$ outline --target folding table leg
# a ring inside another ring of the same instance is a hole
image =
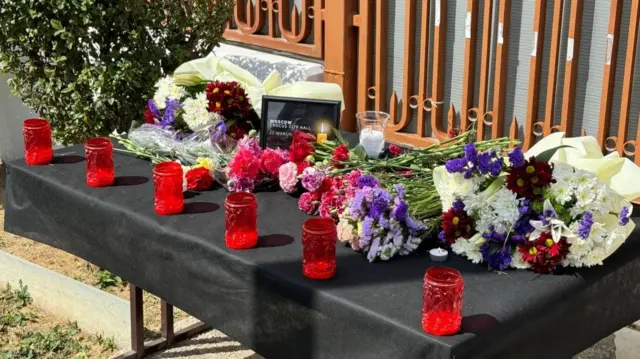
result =
[[[145,355],[144,338],[144,325],[143,320],[144,316],[143,309],[143,299],[142,290],[130,283],[130,304],[131,326],[131,345],[132,351],[136,353],[136,358],[141,358]]]
[[[166,341],[168,346],[172,345],[174,341],[174,327],[173,306],[162,299],[161,304],[161,330],[162,336]]]

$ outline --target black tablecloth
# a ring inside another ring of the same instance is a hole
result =
[[[363,256],[339,245],[337,277],[327,281],[316,281],[305,278],[301,272],[301,225],[308,217],[297,209],[297,200],[280,192],[258,193],[260,246],[243,252],[226,249],[223,241],[224,219],[223,202],[226,195],[224,190],[187,194],[185,214],[166,217],[155,215],[153,207],[152,165],[144,160],[116,154],[116,185],[108,188],[90,188],[85,185],[85,167],[80,146],[58,151],[53,165],[30,167],[20,160],[8,163],[5,229],[75,254],[116,274],[194,315],[268,358],[560,358],[569,357],[616,330],[640,318],[640,286],[636,277],[640,270],[640,237],[637,231],[603,266],[555,275],[542,276],[526,271],[490,272],[455,255],[445,264],[461,271],[465,282],[463,334],[447,337],[430,336],[421,330],[422,278],[427,268],[435,264],[423,255],[405,257],[383,263],[368,263]]]

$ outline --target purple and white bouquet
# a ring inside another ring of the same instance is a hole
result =
[[[407,255],[414,252],[425,238],[429,228],[427,224],[414,220],[409,213],[409,206],[404,198],[405,194],[404,186],[397,183],[391,191],[382,188],[380,181],[376,177],[369,175],[362,175],[357,180],[358,187],[340,215],[337,227],[339,240],[347,243],[355,250],[365,253],[368,260],[372,262],[377,259],[388,260],[397,255]]]
[[[443,210],[439,240],[450,245],[453,251],[476,263],[487,263],[492,270],[503,270],[510,268],[528,269],[540,273],[552,273],[558,266],[585,267],[601,265],[606,258],[619,248],[634,228],[634,223],[629,219],[632,211],[631,203],[597,176],[598,166],[590,170],[580,169],[560,161],[550,162],[558,147],[532,156],[527,156],[516,146],[505,159],[495,151],[478,152],[473,143],[468,143],[463,157],[447,161],[446,165],[434,170],[435,187],[442,200]]]

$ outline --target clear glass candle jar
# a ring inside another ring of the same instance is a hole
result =
[[[358,126],[360,132],[359,139],[360,144],[364,147],[368,157],[376,159],[383,150],[385,142],[385,129],[390,118],[388,113],[377,111],[367,111],[356,114]]]
[[[245,192],[236,192],[228,195],[225,201],[225,242],[228,247],[234,249],[247,249],[255,247],[258,241],[257,220],[257,202],[254,194]]]
[[[307,277],[314,279],[329,279],[335,275],[336,267],[336,250],[337,232],[335,223],[332,219],[324,218],[313,218],[306,221],[303,225],[302,233],[303,251],[303,274]]]
[[[41,165],[48,164],[52,161],[53,155],[52,140],[52,136],[50,124],[46,119],[38,118],[33,118],[23,121],[23,131],[25,154],[25,160],[28,165]]]
[[[440,336],[447,335],[452,335],[458,333],[460,329],[462,318],[462,302],[464,286],[461,274],[456,270],[450,268],[440,267],[430,267],[424,277],[423,292],[422,327],[427,333]]]
[[[113,185],[115,178],[115,174],[113,156],[113,145],[110,139],[104,137],[90,138],[85,144],[86,170],[86,177],[87,185],[93,187],[101,187]]]
[[[156,213],[160,215],[170,215],[182,213],[184,208],[183,185],[183,173],[182,166],[176,162],[164,162],[156,165],[153,170],[154,190],[154,205]]]

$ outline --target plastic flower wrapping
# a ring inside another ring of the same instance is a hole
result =
[[[473,143],[466,144],[464,156],[447,161],[445,165],[434,169],[435,186],[441,199],[443,212],[438,240],[451,246],[452,250],[475,263],[485,263],[492,269],[501,271],[509,268],[528,269],[540,273],[552,273],[559,267],[589,267],[602,264],[605,259],[617,250],[634,229],[634,223],[630,220],[632,206],[629,200],[637,197],[640,192],[637,185],[628,182],[623,195],[612,186],[613,180],[629,176],[639,169],[633,164],[623,171],[626,159],[602,156],[600,150],[592,151],[595,139],[587,137],[576,139],[562,139],[562,134],[555,134],[541,141],[526,154],[516,147],[503,159],[497,151],[478,151]]]

